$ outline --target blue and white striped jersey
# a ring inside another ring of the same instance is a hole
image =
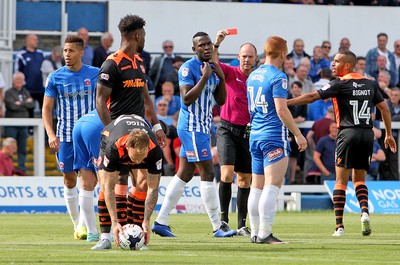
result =
[[[45,96],[47,96],[55,99],[57,122],[57,136],[61,142],[72,142],[72,132],[74,124],[78,121],[78,119],[92,110],[95,109],[97,76],[98,76],[99,68],[87,65],[83,65],[79,71],[75,72],[71,71],[65,66],[51,73],[46,81]]]
[[[272,65],[261,65],[260,67],[251,73],[247,80],[247,88],[248,104],[250,112],[251,122],[251,128],[250,141],[257,141],[261,140],[276,141],[276,143],[281,143],[286,147],[288,144],[288,129],[282,122],[278,116],[276,111],[276,107],[274,102],[274,98],[287,98],[288,90],[288,83],[286,75]]]
[[[213,93],[220,81],[216,74],[212,73],[199,97],[190,105],[186,107],[181,97],[181,107],[179,115],[177,129],[182,130],[205,133],[210,134],[210,131],[212,119],[212,108],[215,103]],[[185,62],[180,68],[178,73],[179,81],[179,86],[186,85],[194,86],[198,83],[202,75],[201,70],[203,63],[195,57]]]

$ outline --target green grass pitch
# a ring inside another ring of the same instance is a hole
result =
[[[251,244],[248,237],[213,238],[211,225],[206,215],[195,215],[187,214],[171,215],[170,224],[177,238],[162,238],[152,233],[148,251],[124,251],[114,246],[112,250],[100,251],[93,251],[89,249],[95,244],[73,239],[72,224],[67,214],[46,214],[18,215],[0,214],[0,264],[186,264],[227,264],[231,265],[238,264],[357,264],[400,264],[400,219],[398,215],[371,215],[372,233],[369,237],[362,237],[359,215],[345,213],[344,218],[346,233],[344,237],[335,238],[331,235],[335,226],[334,215],[332,211],[316,211],[314,212],[285,212],[277,213],[273,230],[275,236],[290,243],[286,245],[269,245]],[[236,228],[236,214],[230,214],[230,228]]]

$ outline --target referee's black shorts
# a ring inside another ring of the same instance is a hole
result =
[[[370,158],[371,158],[373,150],[374,136],[373,130],[370,128],[362,128],[352,127],[350,128],[344,128],[339,130],[337,139],[336,154],[336,165],[342,167],[350,169],[352,168],[357,169],[363,169],[369,171]]]
[[[245,134],[246,126],[240,126],[232,124],[222,119],[217,131],[217,147],[220,165],[234,165],[234,171],[244,173],[251,173],[251,157],[249,149],[249,138]]]

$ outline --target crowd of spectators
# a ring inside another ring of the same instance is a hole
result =
[[[36,34],[28,34],[25,45],[17,54],[15,62],[13,85],[6,86],[0,72],[0,106],[5,105],[6,117],[22,118],[27,117],[33,117],[34,106],[41,109],[43,97],[43,88],[49,73],[63,66],[62,49],[57,45],[46,58],[39,48],[39,40]],[[146,71],[149,87],[149,91],[153,91],[154,104],[157,115],[169,128],[167,147],[164,150],[165,175],[173,175],[178,169],[176,153],[179,148],[179,140],[176,133],[176,127],[180,106],[180,96],[177,71],[186,59],[174,53],[174,44],[172,40],[164,40],[161,45],[163,53],[156,58],[151,59],[151,54],[145,51],[141,54],[146,66]],[[315,153],[318,138],[330,135],[329,125],[334,116],[331,109],[332,101],[317,101],[307,106],[292,108],[291,110],[296,122],[315,121],[326,120],[320,123],[327,128],[318,128],[304,129],[303,134],[308,138],[310,149],[303,154],[295,152],[291,155],[290,164],[287,175],[287,183],[315,183],[327,176],[330,171],[330,167],[321,170],[322,153]],[[325,39],[319,44],[312,47],[312,55],[306,52],[306,45],[302,39],[296,38],[282,68],[288,77],[291,97],[295,97],[322,88],[333,78],[330,68],[335,52],[331,50],[331,42]],[[392,53],[388,45],[389,35],[380,32],[377,36],[377,46],[369,50],[367,54],[357,56],[356,72],[375,80],[390,107],[393,121],[398,121],[400,112],[399,99],[400,51],[400,40],[395,40]],[[114,37],[108,32],[104,33],[98,46],[94,49],[88,44],[89,36],[88,29],[80,28],[77,33],[85,42],[85,64],[100,66],[111,52],[110,48]],[[372,172],[373,179],[399,179],[398,164],[398,155],[385,152],[387,157],[378,156],[377,163],[379,167]],[[28,128],[7,128],[5,137],[13,137],[18,139],[18,169],[25,172],[26,141]],[[343,37],[339,44],[339,50],[351,50],[351,43],[349,38]],[[218,105],[214,109],[214,117],[213,132],[218,127],[219,123]],[[3,93],[6,88],[13,97],[8,97],[4,105]],[[242,1],[246,2],[284,2],[297,3],[297,1]],[[326,1],[311,1],[312,4],[331,4]],[[262,64],[264,55],[260,53],[258,65]],[[376,121],[380,120],[380,114],[376,112]],[[314,133],[325,132],[316,138]],[[3,107],[0,107],[0,115],[3,116]],[[296,150],[294,141],[291,150]],[[24,79],[18,86],[18,79]],[[377,143],[382,143],[378,136]],[[397,130],[393,135],[397,137]],[[307,1],[298,1],[304,4]]]

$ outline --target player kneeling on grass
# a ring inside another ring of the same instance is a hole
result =
[[[155,207],[158,197],[158,189],[162,167],[162,151],[158,144],[155,136],[151,129],[142,117],[135,115],[122,115],[114,121],[107,125],[102,134],[99,159],[98,159],[100,191],[104,193],[106,203],[110,218],[109,222],[112,226],[115,244],[119,245],[119,232],[123,231],[118,221],[116,206],[115,188],[121,168],[127,166],[131,171],[132,183],[140,183],[147,182],[148,191],[145,203],[144,220],[142,226],[145,236],[145,243],[149,243],[149,224],[151,215]],[[95,250],[106,249],[111,249],[111,234],[102,234],[100,242],[91,249]],[[142,170],[147,168],[148,174],[133,174],[132,171],[138,168]]]

